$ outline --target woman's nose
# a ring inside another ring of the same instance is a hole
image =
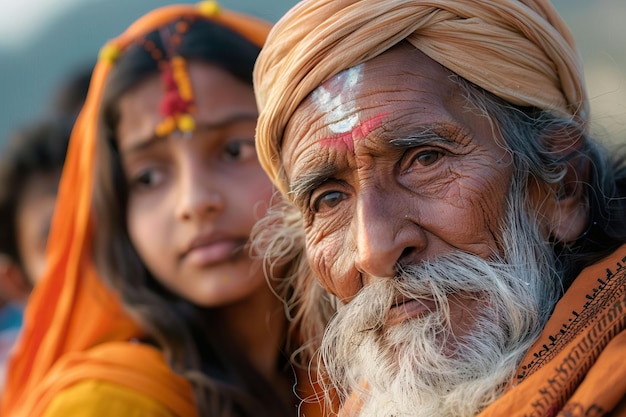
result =
[[[185,221],[202,219],[208,216],[214,215],[222,211],[224,207],[224,196],[214,178],[208,175],[207,169],[197,162],[180,170],[178,189],[179,188],[176,214],[179,219]]]

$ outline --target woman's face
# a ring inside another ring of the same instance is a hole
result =
[[[267,287],[259,261],[251,258],[248,248],[251,229],[255,222],[265,214],[273,189],[257,160],[254,144],[257,109],[252,88],[216,66],[198,62],[189,62],[187,69],[193,88],[197,112],[193,114],[197,126],[189,138],[176,131],[166,137],[156,137],[154,128],[164,119],[158,110],[164,91],[159,75],[153,76],[124,95],[119,104],[121,117],[117,130],[121,158],[129,189],[127,216],[130,239],[146,266],[162,284],[178,295],[204,307],[218,307],[240,301]]]

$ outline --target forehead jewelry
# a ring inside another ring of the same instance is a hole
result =
[[[189,21],[181,20],[175,24],[175,33],[165,33],[165,28],[160,31],[164,46],[169,47],[167,52],[158,49],[153,41],[149,40],[144,42],[144,47],[158,63],[164,88],[164,94],[159,107],[163,119],[155,128],[155,135],[160,136],[167,136],[177,129],[186,137],[191,137],[191,133],[195,128],[195,121],[192,115],[196,112],[196,105],[194,100],[193,91],[187,68],[186,60],[182,57],[172,53],[171,49],[180,45],[183,36],[189,29]],[[122,53],[122,48],[117,41],[110,41],[101,48],[98,60],[109,66],[113,66]],[[207,18],[213,18],[220,13],[219,2],[211,0],[205,0],[197,4],[199,14]],[[171,57],[168,62],[167,57]]]
[[[196,112],[196,109],[191,81],[188,73],[186,60],[182,57],[173,53],[166,53],[158,49],[153,41],[146,41],[144,47],[158,63],[164,90],[159,109],[163,119],[155,128],[155,134],[160,137],[166,136],[177,130],[182,133],[183,137],[190,138],[195,126],[195,121],[192,115]],[[171,33],[166,27],[160,30],[164,46],[174,49],[181,44],[183,35],[189,30],[189,21],[180,21],[175,24],[175,32]]]

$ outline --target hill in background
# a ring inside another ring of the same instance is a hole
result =
[[[33,120],[44,112],[50,96],[58,85],[66,79],[69,74],[94,64],[99,48],[109,39],[117,35],[134,20],[148,10],[171,2],[160,0],[100,0],[83,2],[44,29],[36,40],[17,50],[0,50],[0,145],[12,130]],[[626,25],[622,22],[626,12],[626,3],[622,0],[554,0],[555,4],[573,31],[584,60],[593,111],[601,128],[608,129],[613,138],[624,138],[626,131]],[[274,22],[296,1],[284,0],[221,0],[221,4],[226,7],[256,15]]]
[[[159,6],[174,3],[166,0],[98,0],[96,1],[82,1],[69,12],[49,24],[34,41],[18,49],[0,49],[0,144],[4,142],[12,130],[31,121],[35,118],[44,113],[51,95],[59,84],[65,81],[69,75],[92,67],[95,63],[99,49],[107,40],[118,35],[131,23],[146,12]],[[274,22],[295,2],[291,0],[220,0],[220,6],[252,14]],[[5,1],[22,1],[20,0],[1,0]]]

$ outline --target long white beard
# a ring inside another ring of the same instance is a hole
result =
[[[470,254],[456,253],[441,257],[434,262],[405,268],[393,279],[380,279],[365,288],[347,305],[342,307],[327,329],[320,352],[327,374],[328,385],[344,396],[357,391],[364,402],[360,416],[384,417],[417,416],[448,416],[453,417],[474,416],[500,396],[507,385],[513,382],[517,366],[539,334],[562,291],[552,250],[541,238],[532,222],[517,218],[510,218],[503,239],[505,259],[489,262]],[[399,294],[413,298],[434,300],[437,307],[434,312],[385,328],[385,317]],[[450,319],[450,294],[480,297],[481,308],[466,313],[465,319],[469,318],[470,330],[455,335],[455,323]]]

